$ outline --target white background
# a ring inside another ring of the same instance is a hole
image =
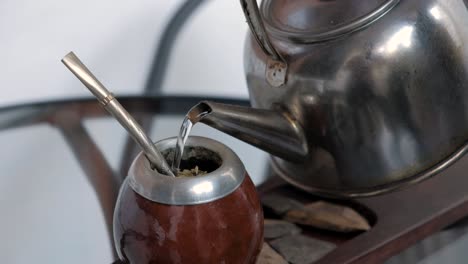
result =
[[[59,60],[72,49],[104,83],[118,95],[142,91],[157,42],[168,19],[183,1],[141,0],[101,0],[97,1],[87,0],[74,1],[68,0],[2,0],[0,4],[0,68],[0,85],[3,95],[0,99],[0,106],[47,99],[81,96],[87,96],[88,92],[65,68]],[[175,45],[163,90],[169,93],[183,93],[212,94],[239,97],[247,97],[247,92],[242,67],[242,50],[247,27],[238,1],[218,0],[204,3],[182,31]]]
[[[139,94],[143,89],[158,41],[165,25],[182,1],[142,0],[79,0],[2,0],[0,6],[0,107],[24,103],[66,98],[88,97],[89,93],[83,86],[59,61],[68,51],[74,51],[108,88],[118,95]],[[10,130],[1,132],[0,171],[0,234],[0,263],[77,263],[111,263],[112,258],[102,215],[93,190],[84,176],[78,163],[68,149],[59,131],[47,125]],[[167,94],[184,94],[213,95],[246,98],[247,93],[242,64],[244,38],[248,29],[238,0],[208,1],[200,7],[181,32],[175,44],[162,89]],[[117,169],[125,134],[116,122],[110,119],[89,120],[85,124],[114,169]],[[234,149],[241,157],[252,175],[261,175],[266,159],[265,154],[232,138],[201,126],[194,133],[220,139]],[[157,126],[151,136],[155,140],[175,135],[180,121],[168,118],[157,121]],[[262,178],[254,177],[254,181],[261,182]]]

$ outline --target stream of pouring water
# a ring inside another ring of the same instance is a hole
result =
[[[186,142],[191,131],[193,126],[205,116],[211,112],[203,108],[199,105],[197,105],[188,112],[185,117],[182,123],[178,136],[174,156],[172,163],[172,170],[176,176],[180,170],[180,165],[185,145]]]

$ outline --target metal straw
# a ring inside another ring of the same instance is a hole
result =
[[[93,94],[107,111],[118,120],[121,125],[125,128],[136,142],[140,145],[150,162],[159,172],[173,177],[174,175],[166,161],[162,155],[147,136],[139,125],[134,119],[123,107],[117,100],[97,79],[72,51],[61,60],[65,65]]]

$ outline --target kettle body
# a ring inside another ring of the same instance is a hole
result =
[[[244,66],[252,107],[260,109],[282,109],[298,123],[302,129],[308,149],[307,157],[300,162],[272,156],[274,168],[287,181],[306,191],[337,197],[347,197],[373,195],[388,191],[428,178],[451,164],[465,152],[468,133],[468,0],[357,0],[353,1],[323,0],[263,0],[259,10],[267,38],[250,33],[245,42]],[[261,45],[265,38],[287,66],[283,72],[272,72],[272,58]],[[280,81],[268,79],[280,75]]]

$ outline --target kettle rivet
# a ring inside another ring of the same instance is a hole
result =
[[[269,59],[268,62],[266,70],[266,77],[267,81],[270,85],[274,87],[278,87],[284,84],[285,84],[286,80],[287,66],[285,63],[278,61]]]

